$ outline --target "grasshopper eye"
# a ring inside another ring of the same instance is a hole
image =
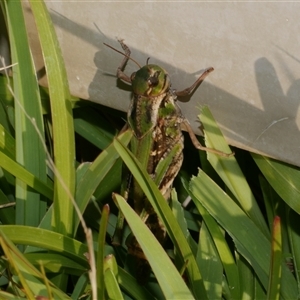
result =
[[[133,72],[130,77],[131,81],[131,82],[135,79],[136,73],[137,72]]]
[[[149,77],[147,81],[148,81],[148,85],[151,87],[154,87],[158,85],[159,81],[159,76],[161,72],[160,71],[156,71],[154,74]]]

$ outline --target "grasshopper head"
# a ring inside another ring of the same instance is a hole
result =
[[[149,64],[143,67],[136,72],[131,75],[131,80],[133,92],[135,94],[146,96],[158,96],[167,91],[170,87],[170,80],[169,76],[165,70],[158,66]]]

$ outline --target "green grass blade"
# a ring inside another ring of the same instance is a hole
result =
[[[13,207],[8,207],[0,209],[0,218],[1,222],[3,225],[8,224],[15,224],[15,212]],[[1,189],[0,190],[0,205],[5,205],[12,204],[12,203],[9,198],[5,195]],[[0,171],[1,173],[1,169]]]
[[[124,299],[119,285],[117,280],[118,274],[118,270],[117,263],[114,256],[110,255],[105,258],[104,269],[104,278],[105,286],[108,296],[109,299],[113,299],[117,300],[120,299],[120,300]]]
[[[287,215],[288,231],[288,233],[292,255],[292,259],[296,280],[297,278],[299,294],[300,294],[300,242],[299,223],[299,215],[294,211],[292,210],[291,209]]]
[[[185,214],[186,212],[182,206],[182,204],[178,201],[177,194],[175,189],[172,189],[171,193],[170,206],[172,210],[174,216],[187,240],[192,251],[194,256],[196,257],[197,253],[197,248],[198,248],[197,244],[192,237],[188,228],[188,226]]]
[[[17,252],[19,251],[14,246],[13,244],[12,246],[2,233],[0,236],[0,244],[2,248],[7,260],[10,261],[11,267],[14,271],[15,275],[19,281],[22,287],[22,289],[26,297],[30,299],[34,299],[34,295],[32,289],[38,289],[38,284],[35,280],[34,282],[27,283],[27,279],[30,279],[30,274],[24,278],[22,270],[23,269],[24,271],[25,267],[22,268],[22,258],[22,254],[19,254],[20,258],[19,262]]]
[[[190,187],[194,202],[199,201],[213,217],[228,233],[232,238],[238,250],[249,262],[255,271],[265,289],[267,290],[269,272],[271,243],[260,230],[235,202],[226,195],[205,173],[200,170],[199,174],[191,180]],[[282,283],[281,296],[285,299],[292,299],[297,297],[297,287],[296,282],[288,268],[284,266],[282,273]]]
[[[294,210],[300,215],[300,200],[299,202],[300,194],[300,171],[295,167],[293,167],[285,163],[277,161],[273,159],[261,156],[257,154],[252,153],[252,156],[257,165],[267,180],[280,197]]]
[[[88,274],[84,273],[86,274],[81,275],[77,282],[73,291],[71,297],[72,300],[78,300],[83,295],[89,280],[89,278]]]
[[[75,170],[74,166],[75,156],[74,130],[73,124],[71,100],[63,59],[54,28],[46,6],[43,1],[38,1],[30,0],[30,3],[37,27],[43,54],[49,87],[49,93],[51,105],[52,120],[54,153],[54,159],[57,171],[60,175],[61,179],[56,176],[54,184],[54,207],[52,217],[52,225],[56,231],[70,236],[73,232],[73,205],[70,199],[70,195],[74,195],[75,187]]]
[[[0,151],[0,166],[4,169],[8,171],[17,178],[24,182],[27,185],[51,200],[53,199],[53,187],[49,184],[45,183],[28,171],[23,167],[17,163]]]
[[[222,288],[223,270],[223,266],[213,240],[209,231],[205,223],[203,223],[201,227],[199,238],[199,248],[197,258],[197,262],[201,271],[206,289],[208,297],[208,299],[222,299]],[[236,294],[239,292],[237,288],[237,292],[233,292]],[[225,265],[225,268],[228,264],[228,261]],[[234,288],[238,287],[238,283]],[[235,300],[237,298],[231,297]]]
[[[140,218],[127,203],[124,198],[114,193],[114,200],[117,201],[119,207],[126,219],[133,233],[143,250],[162,289],[166,299],[193,299],[191,294],[180,275],[162,247],[148,228]]]
[[[3,109],[6,106],[14,106],[14,98],[9,88],[8,87],[13,85],[13,81],[12,78],[8,77],[8,78],[2,74],[0,74],[0,93],[1,101],[4,105],[5,106],[1,108]],[[2,115],[3,110],[1,113],[1,117],[4,116],[5,116],[5,118],[1,118],[1,122],[4,127],[8,130],[9,130],[11,124],[9,124],[7,116],[7,112],[4,112],[6,113]],[[3,12],[5,12],[5,8],[3,0],[1,3],[0,1],[0,8],[4,7],[3,8]],[[3,2],[3,6],[2,4]]]
[[[149,291],[137,283],[136,278],[133,277],[121,268],[119,268],[118,273],[118,277],[117,277],[119,285],[123,288],[121,289],[124,290],[135,299],[144,300],[154,300],[156,299],[153,295],[148,292]]]
[[[239,277],[237,267],[234,258],[222,232],[221,231],[215,219],[210,215],[209,215],[207,211],[199,201],[195,201],[195,197],[194,199],[192,193],[191,195],[198,210],[203,218],[204,222],[208,229],[210,234],[210,238],[213,240],[219,256],[223,264],[223,267],[225,272],[231,295],[233,299],[238,299],[240,296],[240,290]],[[200,239],[200,246],[202,242]],[[197,254],[200,255],[202,256],[204,254]],[[201,264],[203,266],[203,260]]]
[[[116,300],[120,300],[124,299],[121,291],[116,278],[113,273],[111,269],[107,268],[104,273],[105,285],[108,295],[109,299]]]
[[[271,230],[273,226],[274,217],[277,215],[276,210],[278,210],[279,205],[282,200],[280,198],[264,177],[260,176],[259,181],[262,192],[265,207],[268,223],[268,225],[270,229]]]
[[[39,180],[46,181],[46,156],[43,145],[36,131],[37,129],[42,134],[44,130],[43,127],[41,103],[37,80],[30,51],[22,8],[21,1],[4,1],[7,17],[10,40],[10,45],[12,58],[12,62],[18,64],[13,67],[13,87],[15,99],[15,128],[16,150],[16,161],[22,165],[30,172],[36,176]],[[40,195],[34,191],[30,190],[23,182],[16,179],[16,198],[17,202],[16,209],[16,222],[19,224],[24,224],[33,226],[37,226],[46,211],[46,201],[40,201]],[[34,120],[36,129],[25,114]]]
[[[78,182],[76,192],[76,201],[81,212],[83,213],[88,203],[96,189],[112,167],[119,156],[115,149],[112,143],[108,148],[103,151],[88,168],[88,169]],[[132,137],[132,133],[130,131],[126,131],[126,132],[120,135],[119,138],[123,143],[127,145]],[[74,216],[74,233],[76,232],[79,224],[79,220],[78,216]]]
[[[236,259],[239,273],[240,297],[244,300],[250,300],[255,299],[255,278],[253,269],[251,266],[244,257],[237,252],[236,253]],[[264,293],[263,292],[263,297],[256,299],[266,298],[266,294]]]
[[[167,203],[148,173],[144,170],[139,162],[135,158],[131,152],[116,139],[114,141],[114,145],[119,154],[138,183],[166,228],[169,235],[177,250],[181,255],[181,260],[182,267],[188,259],[187,272],[194,295],[197,298],[205,299],[207,298],[200,271],[197,264],[194,256],[181,229]]]
[[[0,242],[6,256],[19,277],[28,299],[35,299],[35,296],[48,296],[46,287],[44,282],[45,278],[42,273],[37,270],[24,256],[17,248],[6,236],[1,229],[0,234]],[[51,287],[51,291],[55,299],[69,299],[69,297],[64,293],[56,287],[55,287],[50,281],[46,283]]]
[[[100,299],[105,299],[104,294],[105,296],[104,281],[104,247],[105,243],[107,226],[109,214],[109,206],[105,205],[102,210],[101,220],[100,223],[98,237],[98,242],[97,263],[96,267],[97,273],[97,287],[98,291],[97,294]]]
[[[5,128],[5,127],[0,124],[0,151],[1,151],[14,160],[15,158],[15,141],[13,137],[11,135]]]
[[[113,136],[112,137],[108,137],[104,135],[102,131],[85,120],[79,119],[74,119],[74,128],[76,132],[77,133],[83,137],[88,141],[100,149],[104,149],[112,142]]]
[[[76,109],[74,112],[74,127],[76,132],[98,148],[102,150],[108,147],[111,143],[113,139],[117,132],[112,128],[111,124],[108,123],[105,118],[104,118],[91,107],[85,107],[82,109]]]
[[[68,274],[79,276],[85,272],[86,272],[86,267],[72,259],[63,255],[59,253],[48,253],[44,252],[38,253],[25,253],[24,256],[31,264],[38,268],[43,265],[45,270],[50,273],[58,273],[62,272]]]
[[[26,226],[8,225],[4,225],[0,227],[0,232],[2,232],[9,237],[12,242],[16,244],[29,245],[61,253],[75,260],[80,263],[87,268],[89,267],[85,255],[88,251],[87,246],[76,240],[52,231],[31,227]]]
[[[269,236],[269,232],[260,209],[243,174],[234,156],[229,158],[221,157],[211,153],[207,153],[209,161],[215,170],[236,198],[243,209],[252,220],[253,220],[266,236]],[[215,121],[208,107],[203,107],[200,119],[205,129],[205,137],[206,145],[209,147],[220,150],[226,153],[230,153],[230,149],[222,136],[222,134]]]
[[[268,288],[267,299],[272,300],[279,300],[280,298],[280,288],[282,268],[281,269],[282,263],[282,247],[281,226],[280,218],[275,216],[274,220],[272,234],[271,260],[270,269],[269,284]]]
[[[0,297],[1,299],[10,300],[24,300],[24,297],[19,297],[15,295],[11,294],[8,294],[10,293],[4,291],[0,291]]]

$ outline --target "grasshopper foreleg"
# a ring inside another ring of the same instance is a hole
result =
[[[193,85],[181,91],[175,91],[175,93],[178,97],[182,97],[190,95],[204,80],[214,69],[211,67],[207,69],[202,73],[202,74],[195,82]]]
[[[125,55],[120,65],[117,70],[117,77],[122,80],[126,82],[131,83],[131,79],[123,72],[123,70],[128,61],[130,57],[131,52],[127,45],[124,43],[122,39],[120,39],[118,40],[122,47],[125,52]]]
[[[196,149],[205,151],[217,154],[218,155],[225,157],[229,157],[235,154],[233,153],[225,153],[221,151],[214,149],[202,146],[195,135],[189,123],[185,118],[181,124],[181,128],[187,131],[188,132],[192,142]],[[181,91],[174,91],[175,95],[178,97],[182,97],[190,95],[204,80],[214,69],[211,66],[210,68],[206,69],[199,78],[195,81],[193,85]]]

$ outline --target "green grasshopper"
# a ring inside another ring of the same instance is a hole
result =
[[[117,77],[132,86],[133,97],[128,111],[127,120],[128,125],[132,130],[134,135],[131,141],[131,150],[156,183],[165,199],[168,201],[173,182],[181,167],[183,160],[183,154],[184,142],[182,130],[187,131],[190,137],[192,142],[197,149],[211,152],[221,156],[228,157],[234,153],[228,154],[217,150],[205,147],[200,144],[187,120],[182,114],[176,102],[178,97],[183,97],[191,94],[203,81],[208,74],[213,71],[213,68],[206,69],[193,85],[181,91],[177,91],[171,88],[171,83],[169,75],[164,69],[157,65],[151,64],[147,64],[135,72],[129,77],[122,71],[129,59],[134,60],[130,57],[131,51],[123,42],[123,40],[118,40],[125,53],[119,51],[106,44],[105,45],[124,55],[124,58],[117,70]],[[133,200],[133,208],[151,230],[161,244],[163,244],[166,236],[166,230],[151,206],[140,187],[134,179],[130,178],[124,197],[129,198]],[[128,253],[137,258],[137,273],[149,273],[150,267],[146,258],[141,248],[134,237],[130,237],[127,241]],[[113,240],[113,244],[120,244],[124,217],[119,213],[117,228]],[[138,278],[143,278],[145,275],[138,275]]]

